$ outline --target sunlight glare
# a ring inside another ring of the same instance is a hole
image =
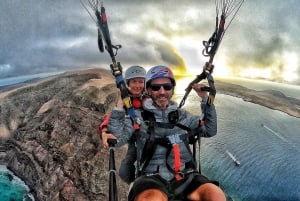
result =
[[[176,31],[180,29],[179,25],[177,24],[179,23],[171,22],[169,25],[169,26],[172,31]]]
[[[189,7],[185,13],[187,14],[185,14],[185,18],[187,21],[192,20],[197,20],[199,15],[199,9],[193,8],[195,7],[190,7],[190,9]]]
[[[185,77],[180,77],[176,78],[176,84],[175,91],[174,93],[178,95],[183,95],[185,93],[185,89],[187,88],[189,84],[194,78],[192,76],[189,76]]]
[[[269,66],[265,66],[264,68],[257,68],[253,67],[251,68],[247,68],[241,71],[238,76],[246,78],[256,79],[260,79],[275,80],[280,82],[284,81],[285,82],[293,82],[297,80],[298,76],[297,71],[298,71],[297,67],[299,60],[296,53],[284,52],[282,55],[282,59],[277,62],[276,62]],[[277,77],[273,77],[275,73]],[[282,66],[282,69],[279,67]]]
[[[215,66],[213,72],[213,76],[219,78],[227,78],[231,75],[230,74],[227,67],[225,63],[225,59],[219,57],[214,63]]]
[[[270,68],[265,69],[253,68],[248,68],[243,70],[241,70],[243,71],[239,73],[239,76],[247,78],[253,78],[251,79],[257,78],[270,79],[272,74],[272,72]]]
[[[288,82],[292,82],[297,80],[298,78],[297,70],[298,72],[297,66],[299,62],[299,59],[296,52],[291,52],[293,53],[288,52],[284,52],[283,54],[283,58],[285,66],[285,70],[282,75],[284,80]]]

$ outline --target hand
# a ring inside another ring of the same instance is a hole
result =
[[[208,97],[208,92],[206,91],[202,91],[202,89],[201,88],[206,86],[203,84],[195,84],[191,87],[194,89],[200,98],[201,97],[203,99],[207,97]]]
[[[116,103],[116,107],[122,109],[123,109],[124,106],[123,101],[122,99],[120,90],[117,91]]]
[[[112,134],[107,132],[107,129],[103,129],[102,132],[101,136],[102,140],[102,144],[104,148],[108,149],[109,148],[108,139],[116,139],[117,141],[117,137],[116,137]]]

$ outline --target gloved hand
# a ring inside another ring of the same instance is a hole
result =
[[[208,97],[208,92],[201,89],[204,87],[207,87],[203,84],[199,84],[201,83],[197,84],[193,84],[192,87],[194,89],[198,96],[202,98],[203,99],[207,97]]]
[[[203,70],[207,73],[212,74],[214,67],[214,65],[212,63],[206,62],[203,68]]]

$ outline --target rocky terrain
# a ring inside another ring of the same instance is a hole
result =
[[[103,119],[104,114],[114,106],[115,92],[115,82],[109,71],[101,70],[87,70],[79,72],[67,73],[21,87],[0,93],[0,135],[1,139],[0,150],[0,163],[4,164],[29,185],[37,200],[94,200],[104,201],[108,199],[108,165],[109,153],[102,146],[97,132],[98,126]],[[125,198],[128,187],[118,179],[119,193],[120,198]],[[115,152],[116,158],[123,158],[124,150],[120,149]]]
[[[110,111],[114,105],[116,94],[115,82],[109,71],[101,69],[86,70],[66,73],[28,83],[0,91],[0,164],[4,164],[28,184],[37,200],[73,200],[82,201],[89,200],[93,201],[97,200],[102,201],[108,200],[108,162],[109,156],[108,151],[102,147],[97,131],[99,123],[103,120],[104,114]],[[273,91],[267,91],[259,92],[235,85],[217,81],[216,85],[218,92],[240,97],[245,100],[288,113],[293,116],[300,118],[300,100],[288,98],[279,92]],[[126,200],[128,186],[117,177],[119,200]],[[126,147],[115,150],[116,165],[119,166],[120,161],[124,156]]]

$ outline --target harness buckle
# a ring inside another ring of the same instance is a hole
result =
[[[178,144],[179,142],[183,142],[182,141],[179,134],[175,134],[173,135],[167,136],[169,140],[169,142],[173,145],[174,144]]]
[[[179,180],[184,179],[184,173],[182,172],[176,172],[174,176],[177,181],[181,181]]]

